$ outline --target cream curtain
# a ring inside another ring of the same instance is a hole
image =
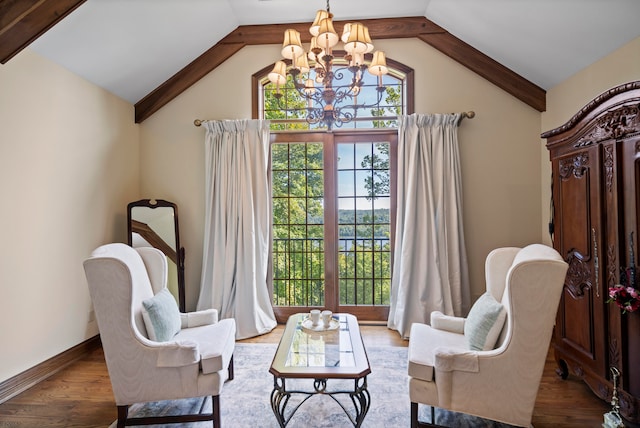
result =
[[[422,115],[415,114],[399,117],[397,213],[393,273],[388,327],[397,331],[404,337],[408,337],[413,322],[428,323],[431,311],[438,310],[449,315],[462,316],[469,308],[469,285],[467,261],[463,230],[461,177],[457,133],[460,114],[442,114]]]
[[[236,339],[241,339],[263,334],[273,329],[276,323],[267,286],[270,222],[270,189],[268,177],[269,139],[269,122],[261,120],[238,120],[234,121],[205,121],[206,169],[205,223],[202,278],[197,310],[216,308],[222,318],[235,318],[237,327]]]

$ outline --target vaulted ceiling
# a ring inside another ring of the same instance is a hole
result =
[[[143,120],[247,44],[281,43],[283,28],[294,25],[304,34],[317,9],[327,8],[324,0],[4,0],[0,4],[0,62],[5,63],[26,46],[92,82],[136,105],[136,122]],[[333,0],[330,5],[337,21],[367,20],[373,39],[415,37],[429,44],[540,111],[545,110],[545,91],[578,71],[639,36],[640,0]]]

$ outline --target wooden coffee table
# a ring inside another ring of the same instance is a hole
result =
[[[289,318],[269,371],[274,377],[274,388],[271,394],[271,406],[280,426],[285,427],[302,404],[313,395],[322,394],[329,396],[338,403],[355,427],[360,427],[370,407],[370,395],[367,389],[367,376],[371,371],[356,317],[349,314],[334,314],[335,324],[340,323],[335,330],[320,332],[313,332],[304,328],[302,324],[308,314],[294,314]],[[286,384],[287,379],[313,379],[313,390],[310,383],[308,390],[288,390]],[[353,379],[353,389],[345,390],[332,390],[329,379]],[[287,405],[294,394],[301,394],[303,399],[287,412]],[[353,406],[353,410],[348,409],[337,397],[348,396]]]

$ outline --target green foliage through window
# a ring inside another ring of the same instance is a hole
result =
[[[324,221],[323,192],[324,180],[322,143],[295,143],[293,144],[272,144],[272,197],[273,219],[273,272],[274,306],[324,306]]]

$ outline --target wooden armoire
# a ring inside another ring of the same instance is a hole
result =
[[[621,270],[628,268],[632,257],[637,260],[640,231],[640,102],[640,81],[634,81],[611,89],[592,100],[562,126],[544,133],[552,164],[552,222],[550,226],[554,245],[569,265],[554,331],[553,344],[559,374],[564,378],[571,374],[582,378],[599,398],[610,402],[613,390],[611,367],[616,367],[620,373],[618,396],[623,417],[633,425],[640,424],[640,310],[624,314],[614,303],[608,303],[608,288],[620,282]]]

